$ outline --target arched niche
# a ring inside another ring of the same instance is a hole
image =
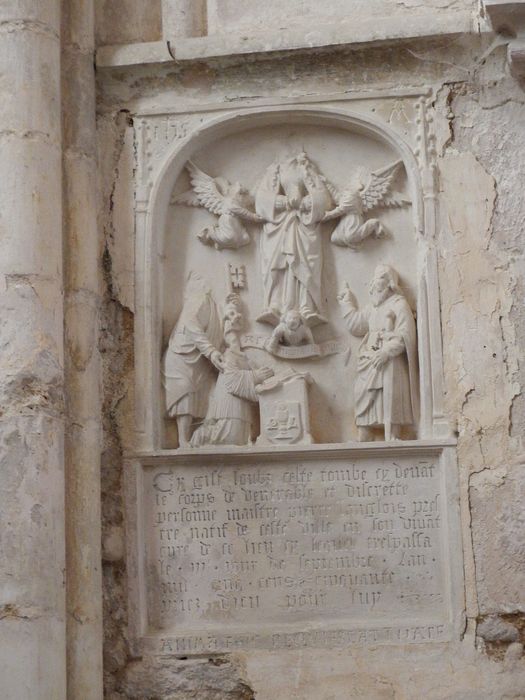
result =
[[[395,260],[389,253],[384,260],[373,252],[374,246],[367,246],[361,260],[369,259],[369,265],[364,265],[367,275],[374,262],[400,263],[402,279],[410,276],[406,293],[417,312],[420,373],[421,415],[418,428],[419,439],[444,436],[441,420],[441,349],[436,340],[439,318],[438,290],[434,248],[435,200],[422,185],[425,174],[409,145],[379,120],[341,109],[273,107],[266,109],[238,111],[218,117],[214,116],[169,148],[163,160],[151,175],[152,186],[149,192],[138,197],[136,229],[136,305],[135,342],[137,447],[150,450],[168,449],[174,446],[166,430],[160,370],[160,363],[167,335],[181,305],[180,291],[189,269],[181,262],[185,254],[173,237],[173,209],[169,204],[175,187],[180,189],[185,178],[184,167],[188,159],[195,159],[203,169],[208,168],[213,177],[223,173],[228,148],[223,144],[232,144],[235,139],[249,143],[254,134],[265,134],[265,146],[268,150],[268,133],[295,129],[294,139],[299,143],[301,132],[326,136],[326,144],[337,133],[337,140],[347,135],[348,141],[372,143],[385,152],[385,157],[403,160],[406,179],[405,191],[411,199],[409,226],[414,248],[408,252],[405,240],[405,252]],[[335,429],[321,442],[336,442],[352,440],[352,434],[340,429],[341,424],[352,419],[350,412],[339,420],[339,439]],[[215,252],[218,265],[225,268],[229,257],[226,251],[213,251],[202,248],[203,266],[210,267],[209,253]],[[333,247],[326,261],[335,271],[334,258],[348,258],[348,250]],[[320,151],[307,142],[302,144],[314,161],[323,161]],[[263,166],[260,153],[256,154],[248,148],[254,163],[254,178]],[[189,212],[183,216],[194,228],[204,213]],[[330,401],[330,396],[319,394],[313,399],[322,403],[316,408],[322,411]],[[372,170],[380,161],[375,156],[359,164]],[[345,167],[343,154],[339,151],[340,160],[334,170],[339,178]],[[360,303],[365,301],[362,278],[356,290]],[[390,251],[397,244],[395,232],[388,244]],[[250,167],[249,158],[244,158],[244,176]],[[233,179],[235,167],[234,157],[231,171],[225,174]],[[267,165],[276,156],[268,152]],[[333,153],[326,155],[335,163]],[[357,343],[351,342],[355,354]],[[333,275],[327,278],[333,286]],[[210,167],[214,158],[216,167]]]

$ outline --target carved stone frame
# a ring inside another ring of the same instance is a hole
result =
[[[175,183],[186,162],[195,150],[233,132],[281,123],[285,120],[311,125],[336,127],[366,134],[383,141],[395,150],[404,163],[413,200],[413,213],[418,240],[417,252],[418,284],[417,317],[420,371],[421,415],[418,438],[425,439],[449,437],[450,429],[443,411],[443,369],[436,236],[439,226],[435,148],[428,93],[410,93],[416,117],[412,127],[411,143],[385,121],[362,109],[369,96],[326,98],[330,106],[309,103],[260,105],[231,109],[217,108],[170,117],[166,115],[138,115],[136,137],[135,292],[135,368],[136,450],[159,451],[163,450],[163,427],[160,384],[161,334],[160,292],[162,280],[160,259],[170,197]],[[160,153],[153,153],[151,133],[160,118],[174,119]],[[374,99],[399,100],[399,95],[376,95]],[[353,111],[351,105],[359,103],[361,111]]]

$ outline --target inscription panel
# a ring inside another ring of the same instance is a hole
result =
[[[453,451],[402,447],[385,450],[313,450],[277,456],[273,454],[178,456],[157,465],[154,460],[139,465],[142,557],[143,643],[162,653],[187,653],[253,647],[328,646],[445,640],[453,634],[456,579],[461,563]]]

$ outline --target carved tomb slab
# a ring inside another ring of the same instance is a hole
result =
[[[237,648],[328,647],[449,640],[458,635],[462,624],[462,564],[454,446],[443,441],[364,446],[268,450],[244,453],[234,448],[213,454],[198,451],[137,458],[128,467],[128,491],[130,526],[131,595],[137,651],[180,654],[219,652]]]

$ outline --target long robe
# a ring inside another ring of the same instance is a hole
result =
[[[343,315],[349,331],[354,335],[363,337],[359,350],[357,372],[355,384],[355,404],[356,426],[367,427],[390,425],[413,425],[417,420],[419,410],[416,327],[414,317],[406,299],[401,294],[393,294],[377,306],[370,306],[362,311],[357,310],[352,304],[347,302],[343,306]],[[378,348],[382,348],[387,354],[389,359],[380,367],[374,367],[372,362]]]
[[[254,374],[244,353],[233,350],[229,348],[222,354],[225,365],[224,371],[220,373],[210,399],[208,410],[204,422],[195,432],[191,441],[192,448],[208,445],[246,445],[250,443],[252,418],[252,402],[258,402],[258,397],[255,390]]]
[[[210,292],[189,293],[185,300],[181,314],[172,332],[163,361],[163,376],[166,399],[166,408],[169,416],[190,415],[197,419],[206,416],[208,399],[216,374],[209,359],[212,353],[220,348],[222,343],[222,332],[220,320],[215,303]]]
[[[321,288],[322,258],[321,221],[330,204],[330,197],[323,182],[311,168],[298,165],[282,164],[271,166],[266,172],[256,194],[255,211],[267,221],[262,230],[260,247],[264,295],[264,311],[261,319],[277,325],[282,314],[287,310],[299,310],[306,321],[314,325],[322,319],[320,312],[322,305]],[[290,173],[295,166],[296,176],[310,199],[311,206],[306,212],[294,207],[280,210],[278,204],[278,196],[287,196],[286,183],[283,174]]]

